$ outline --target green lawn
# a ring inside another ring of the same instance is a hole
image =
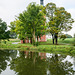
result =
[[[69,38],[71,39],[66,39],[62,41],[62,40],[59,39],[58,41],[58,45],[54,45],[52,44],[52,40],[51,39],[46,42],[42,42],[38,43],[41,45],[35,47],[31,44],[30,43],[26,44],[21,44],[19,39],[10,39],[10,41],[7,41],[5,45],[3,41],[0,43],[0,49],[7,49],[20,50],[29,50],[33,51],[46,52],[53,52],[51,53],[55,52],[53,53],[58,53],[62,54],[63,53],[75,55],[75,46],[72,45],[73,39],[74,38]],[[19,44],[11,44],[14,42],[19,42]]]
[[[73,38],[67,38],[64,40],[58,39],[58,43],[59,45],[64,44],[72,44],[73,42]],[[52,45],[52,39],[48,39],[47,42],[40,42],[40,44],[45,45]]]
[[[58,42],[59,40],[59,43],[71,44],[73,43],[73,38],[68,38],[64,40],[60,40],[59,38]]]

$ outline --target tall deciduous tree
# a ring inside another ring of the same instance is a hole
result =
[[[3,39],[9,39],[9,31],[5,31],[7,30],[7,26],[6,22],[2,21],[2,19],[0,19],[0,42],[2,38]]]
[[[71,14],[66,11],[64,7],[59,7],[58,9],[54,3],[50,3],[46,5],[46,12],[48,19],[48,28],[49,26],[48,32],[49,30],[52,35],[53,37],[54,35],[53,42],[55,37],[55,39],[57,45],[58,33],[64,31],[69,31],[72,27],[72,23],[75,21],[71,18]],[[54,45],[54,42],[53,43]]]
[[[45,29],[44,27],[45,26],[45,18],[44,18],[45,14],[41,11],[43,7],[43,6],[40,6],[35,3],[34,3],[33,2],[28,5],[27,10],[19,14],[19,16],[17,18],[16,22],[17,22],[17,20],[19,21],[19,24],[16,24],[16,29],[20,34],[21,32],[24,33],[26,35],[26,34],[29,34],[30,36],[33,37],[34,42],[36,42],[36,36],[38,36],[37,34],[39,34],[39,32],[40,32]],[[36,34],[36,33],[38,33]],[[23,35],[23,34],[22,35]]]
[[[56,5],[53,3],[48,3],[45,8],[47,20],[48,20],[48,27],[47,31],[51,33],[53,41],[53,45],[54,44],[54,40],[55,36],[54,38],[55,33],[55,29],[57,29],[53,26],[55,25],[54,20],[54,14],[56,10]]]
[[[75,21],[71,18],[71,14],[66,11],[64,7],[59,7],[61,8],[57,8],[57,10],[56,10],[54,19],[55,21],[55,25],[57,29],[58,31],[59,29],[59,32],[64,31],[68,31],[72,29],[72,23]],[[56,35],[55,34],[56,43],[57,45],[58,32],[55,33]]]

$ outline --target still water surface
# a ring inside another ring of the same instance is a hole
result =
[[[26,51],[10,50],[0,50],[0,75],[75,75],[75,57],[74,57],[67,55],[54,54],[46,53],[42,53],[34,52]]]

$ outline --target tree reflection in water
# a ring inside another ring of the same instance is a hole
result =
[[[2,71],[6,70],[6,69],[8,65],[8,61],[10,61],[10,57],[14,56],[15,52],[18,52],[16,51],[15,50],[13,54],[13,50],[0,50],[0,75]]]
[[[63,62],[61,61],[63,60],[67,57],[64,55],[59,55],[59,56],[56,54],[54,54],[54,56],[53,54],[51,58],[47,58],[47,63],[48,69],[49,73],[48,71],[49,75],[73,75],[74,72],[72,66],[73,64],[72,63],[67,61]]]
[[[24,52],[20,52],[20,56],[15,59],[12,60],[10,65],[12,70],[13,70],[18,73],[16,74],[18,75],[46,75],[46,64],[45,59],[42,59],[41,61],[41,56],[40,58],[39,53],[33,52],[26,52],[22,51]]]
[[[64,55],[60,55],[54,54],[50,56],[52,57],[46,57],[46,53],[42,53],[32,52],[24,51],[20,51],[19,54],[20,56],[13,59],[12,60],[10,64],[10,68],[15,71],[17,75],[73,75],[73,71],[74,73],[71,62],[66,61],[64,62],[61,61],[63,60],[67,57]]]
[[[9,51],[4,50],[0,50],[0,73],[6,69],[7,65],[7,61],[9,61]]]

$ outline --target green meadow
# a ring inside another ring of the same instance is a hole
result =
[[[0,46],[1,51],[2,50],[6,49],[13,50],[27,50],[34,51],[45,52],[54,53],[58,53],[63,54],[61,53],[65,54],[74,55],[75,53],[75,46],[73,44],[74,40],[73,42],[73,38],[68,38],[64,40],[59,39],[58,41],[58,45],[53,45],[52,43],[52,39],[48,39],[47,42],[39,42],[39,46],[33,46],[33,45],[29,43],[27,44],[28,43],[21,44],[19,39],[11,39],[8,41],[6,41],[6,45],[4,41],[1,41]],[[14,44],[17,43],[19,44]]]

